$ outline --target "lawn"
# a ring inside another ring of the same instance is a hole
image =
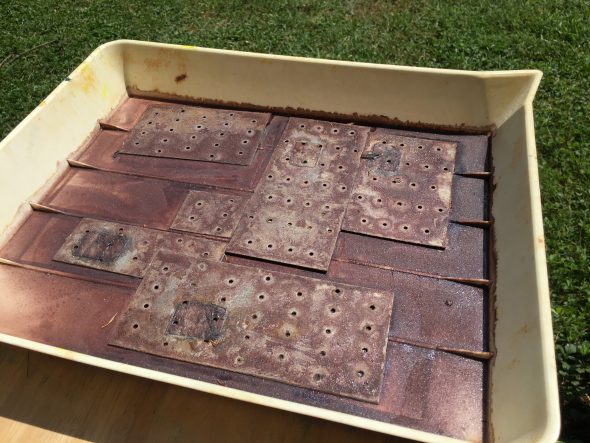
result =
[[[99,44],[115,39],[126,38],[280,54],[444,68],[485,70],[535,68],[542,70],[545,75],[535,103],[535,115],[556,342],[563,409],[563,440],[583,440],[584,424],[590,422],[590,203],[590,2],[584,1],[378,1],[237,1],[190,1],[168,0],[154,7],[150,1],[54,1],[0,0],[0,140]]]

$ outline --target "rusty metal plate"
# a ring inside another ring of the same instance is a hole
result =
[[[123,145],[120,153],[148,156],[227,163],[241,165],[250,165],[256,151],[265,127],[270,118],[270,114],[264,113],[203,108],[169,104],[171,105],[153,105],[148,108]]]
[[[199,260],[183,255],[160,251],[156,256],[118,326],[111,344],[153,354],[276,380],[290,384],[371,402],[379,402],[393,297],[392,293],[219,262]]]
[[[165,232],[134,226],[89,219],[83,219],[72,232],[55,255],[54,260],[131,276],[141,277],[157,251],[163,249],[189,254],[194,257],[201,257],[218,260],[224,255],[225,242]]]
[[[369,135],[367,147],[363,153],[360,170],[356,178],[352,197],[343,222],[343,229],[373,236],[438,247],[445,247],[447,238],[447,230],[451,201],[451,194],[456,147],[456,143],[400,136],[386,129],[378,129]]]
[[[247,201],[248,197],[201,191],[190,191],[182,205],[173,222],[171,228],[177,230],[230,238],[239,221],[243,208]]]
[[[305,119],[291,119],[283,134],[283,138],[276,150],[228,246],[227,252],[320,270],[327,270],[330,261],[347,203],[350,197],[353,178],[358,166],[369,128]]]

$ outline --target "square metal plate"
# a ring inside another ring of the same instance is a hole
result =
[[[359,165],[369,128],[307,119],[291,119],[255,192],[245,209],[245,215],[241,220],[228,246],[227,252],[326,271],[328,267],[347,204],[350,198],[353,179]]]
[[[54,256],[54,260],[126,275],[141,277],[155,254],[161,249],[184,253],[192,256],[218,260],[223,256],[226,243],[221,241],[195,237],[187,235],[177,234],[134,226],[89,219],[83,219],[68,237],[62,246]]]
[[[456,150],[456,143],[401,136],[388,129],[378,129],[369,135],[367,147],[363,153],[361,166],[356,178],[352,197],[343,222],[343,229],[374,236],[439,247],[445,247],[447,238],[447,228],[451,204],[451,193]]]
[[[243,208],[249,197],[224,194],[202,191],[190,191],[177,214],[172,224],[171,228],[177,230],[229,238],[232,234],[238,223],[242,214]]]
[[[117,328],[110,344],[167,357],[272,379],[287,383],[371,402],[378,402],[382,382],[393,297],[393,293],[221,262],[198,260],[188,256],[161,251],[157,254]]]
[[[130,133],[120,152],[126,154],[205,161],[243,165],[250,165],[261,139],[262,134],[270,118],[270,114],[253,112],[226,110],[172,104],[168,105],[153,105],[148,107],[140,120]]]

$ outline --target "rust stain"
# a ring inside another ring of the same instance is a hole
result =
[[[520,359],[514,358],[516,359],[512,359],[508,365],[508,369],[514,369],[520,365]]]
[[[187,74],[183,73],[175,77],[175,82],[178,83],[182,82],[183,81],[187,78]]]
[[[148,69],[153,70],[158,70],[163,66],[167,66],[169,63],[163,57],[149,58],[149,57],[144,59],[144,63]]]

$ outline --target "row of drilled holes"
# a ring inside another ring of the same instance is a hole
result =
[[[228,113],[229,117],[234,117],[235,115],[235,113],[234,112],[230,112]],[[154,111],[153,114],[154,116],[158,116],[159,115],[159,111]],[[207,118],[207,116],[202,114],[201,119],[206,120]],[[251,123],[257,123],[257,120],[252,118]],[[180,109],[180,113],[184,113],[187,111],[184,109]],[[230,124],[228,122],[224,122],[224,125],[227,126]],[[179,122],[180,120],[180,118],[176,118],[175,121]],[[152,124],[151,120],[150,122],[149,120],[148,124]]]
[[[160,141],[164,143],[168,143],[169,139],[168,138],[164,138]],[[245,145],[249,143],[249,140],[242,140],[241,144]],[[220,144],[218,143],[214,143],[213,146],[217,148],[218,147],[220,147]],[[195,139],[196,138],[195,136],[191,136],[191,139]],[[139,142],[135,142],[135,145],[139,145]],[[220,136],[223,136],[224,134],[225,133],[220,133]]]
[[[402,225],[398,228],[403,232],[407,232],[407,233],[411,232],[410,226],[408,225]],[[387,222],[381,222],[381,223],[377,225],[379,226],[383,229],[388,229],[389,227],[389,223]],[[423,228],[422,231],[424,234],[429,235],[432,231],[428,228]],[[362,224],[367,224],[368,220],[365,218],[361,218],[360,220]]]
[[[320,132],[324,130],[324,127],[317,125],[313,128],[317,131]],[[332,128],[332,130],[330,132],[333,134],[337,134],[341,131],[337,128]],[[356,131],[352,130],[350,130],[346,133],[351,136],[352,136],[356,134]],[[300,123],[299,128],[303,129],[307,127],[306,126],[305,124],[301,124]]]
[[[434,145],[433,144],[432,149],[437,152],[441,152],[442,150],[442,148],[440,146]],[[420,150],[424,149],[424,146],[423,145],[419,145],[415,147]],[[395,144],[396,143],[390,142],[390,146],[394,148],[396,147]],[[399,143],[399,147],[401,147],[402,148],[406,146],[404,143]],[[385,140],[383,140],[382,139],[381,144],[385,144],[389,143]]]
[[[206,257],[210,255],[210,251],[205,251],[201,253],[201,256]],[[118,231],[120,236],[124,236],[124,228],[119,228]],[[183,238],[177,238],[176,242],[180,244],[184,242]],[[139,256],[133,256],[131,260],[135,261],[139,260]],[[145,246],[146,246],[150,243],[146,240],[145,240],[141,243]],[[73,249],[78,249],[80,245],[75,245],[74,244]],[[90,229],[86,229],[84,233],[90,233]],[[98,261],[102,262],[103,260],[102,258],[98,258]]]
[[[295,183],[290,176],[288,176],[284,178],[284,182],[288,183],[289,184],[295,184]],[[332,183],[326,182],[322,182],[320,187],[326,189],[330,187]],[[338,184],[335,186],[338,187],[340,191],[344,191],[348,188],[347,187],[346,185]],[[304,180],[299,183],[304,186],[308,186],[310,185],[310,181],[308,180]],[[268,180],[271,180],[275,177],[271,174],[270,174],[266,176]],[[274,197],[270,195],[266,198],[270,200]]]
[[[340,172],[344,172],[347,170],[345,170],[343,165],[339,165],[337,168]],[[318,164],[320,165],[318,166],[322,167],[326,167],[326,163],[324,162]],[[291,158],[290,156],[284,158],[285,161],[288,162],[292,159]],[[356,150],[355,151],[356,153]]]
[[[217,157],[216,154],[211,153],[210,155],[209,153],[209,158],[214,159]],[[154,152],[159,154],[163,152],[163,150],[158,148],[159,149],[155,149]],[[240,156],[245,154],[244,153],[243,151],[242,151],[237,151],[236,154]],[[190,150],[190,147],[185,147],[185,150]]]
[[[422,165],[423,169],[428,170],[431,168],[431,165],[428,164],[424,164]],[[449,167],[445,167],[447,166],[443,167],[442,166],[442,170],[446,172],[450,170]],[[405,166],[409,166],[412,164],[409,162],[405,162],[404,164]],[[388,162],[390,162],[389,160]]]
[[[276,200],[274,195],[270,194],[266,196],[267,201],[271,201],[274,199]],[[288,196],[285,200],[286,203],[289,204],[293,202],[293,198]],[[307,201],[305,202],[304,202],[303,206],[307,207],[311,207],[313,202]],[[346,190],[346,186],[341,186],[341,190]],[[316,203],[323,204],[323,202],[322,202],[318,202]],[[329,206],[328,204],[328,208],[329,210]],[[323,206],[326,207],[326,205]]]
[[[398,185],[403,183],[402,179],[398,177],[397,177],[393,179],[392,178],[391,183],[395,185]],[[413,182],[409,182],[408,186],[413,190],[416,190],[420,188],[417,183]],[[428,189],[433,190],[433,191],[437,189],[437,185],[430,185]],[[372,177],[372,181],[377,181],[380,180],[376,177]]]
[[[302,229],[313,230],[315,226],[311,225],[307,225],[306,227],[300,227],[296,225],[293,222],[289,221],[285,222],[285,226],[287,226],[292,229]],[[276,221],[272,218],[266,218],[266,222],[269,223],[273,223]],[[327,227],[325,232],[331,233],[335,231],[330,227]],[[328,210],[330,209],[330,205],[324,205],[323,209]],[[254,215],[249,215],[248,218],[251,219],[255,219]],[[249,240],[248,239],[247,244],[251,244],[254,242]],[[288,199],[287,203],[290,203],[290,199]],[[306,204],[305,204],[305,206],[310,206]]]
[[[296,248],[292,246],[287,246],[289,247],[285,247],[285,250],[290,253],[296,253]],[[276,250],[275,246],[271,243],[270,243],[266,245],[266,249],[269,251],[274,251]],[[314,257],[315,255],[315,251],[311,250],[307,251],[307,253],[310,257]],[[249,238],[245,243],[248,245],[251,245],[255,242]]]
[[[394,207],[395,210],[397,208],[400,209],[407,205],[405,202],[401,201],[397,201]],[[419,204],[415,206],[415,209],[420,212],[424,210],[424,206],[425,205]],[[445,209],[438,207],[440,208],[435,208],[435,212],[441,213],[445,213]],[[377,203],[382,203],[382,198],[378,198],[374,200]],[[358,195],[357,198],[358,200],[362,200],[365,198],[361,195]]]
[[[334,150],[338,151],[345,150],[348,148],[346,147],[342,147],[339,145],[335,145],[334,148]],[[287,139],[283,141],[286,144],[290,143],[291,139]],[[305,141],[299,143],[304,146],[307,145],[308,142],[303,142]],[[317,144],[316,146],[320,148],[323,148],[323,144]],[[353,148],[352,151],[356,153],[358,152],[358,149],[357,148]]]
[[[197,138],[196,134],[189,137],[191,140],[195,140]],[[225,132],[220,132],[218,136],[223,137],[226,135]],[[242,143],[245,144],[249,143],[249,140],[242,140]],[[143,135],[146,135],[148,131],[143,131],[139,134]],[[252,129],[247,131],[248,135],[253,133]],[[168,139],[165,138],[161,140],[164,142],[168,142]],[[174,130],[170,128],[169,132],[174,132]],[[138,143],[140,142],[135,142],[136,145],[140,144]],[[215,144],[214,146],[219,146],[219,144]]]

